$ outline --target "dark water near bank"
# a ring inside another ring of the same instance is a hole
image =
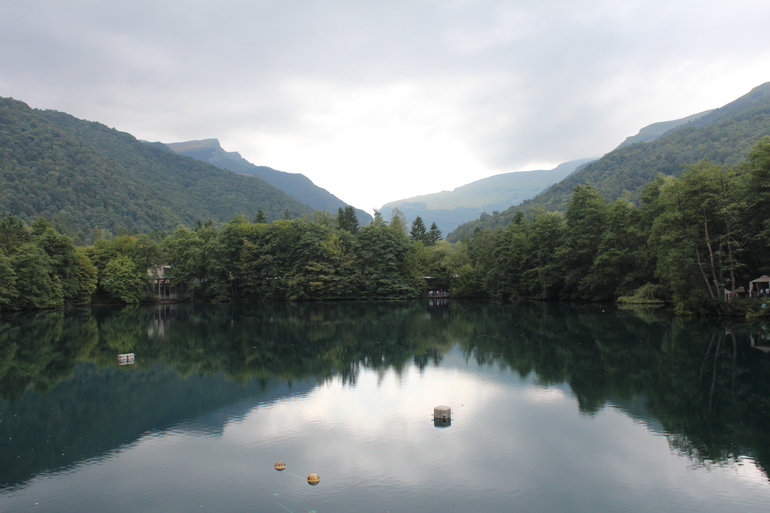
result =
[[[650,310],[620,310],[611,305],[511,304],[460,301],[431,306],[427,301],[248,304],[108,308],[0,315],[0,512],[25,511],[269,512],[424,511],[609,512],[767,511],[770,500],[770,359],[766,325],[735,319],[679,319]],[[432,419],[434,406],[452,406],[451,425],[437,428]],[[117,365],[117,354],[135,353],[134,365]],[[321,475],[317,487],[305,482],[310,472]],[[288,464],[283,473],[272,469],[277,460]]]

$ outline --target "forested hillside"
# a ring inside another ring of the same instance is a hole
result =
[[[575,186],[565,214],[536,210],[531,222],[519,211],[505,228],[479,230],[461,243],[470,261],[468,266],[458,272],[455,292],[503,298],[529,298],[575,300],[610,300],[629,295],[629,301],[673,301],[679,313],[729,312],[741,303],[740,295],[749,290],[751,281],[770,273],[770,205],[770,137],[764,137],[752,148],[746,159],[735,165],[720,165],[704,159],[690,166],[678,177],[660,175],[643,189],[639,206],[621,198],[608,204],[600,192],[589,183]],[[749,308],[756,308],[767,299],[755,299]],[[765,297],[770,294],[765,284],[760,286]]]
[[[548,186],[558,182],[593,159],[582,159],[564,163],[551,170],[545,170],[514,172],[499,174],[458,187],[451,191],[446,191],[389,202],[382,207],[382,211],[387,214],[395,208],[402,212],[409,222],[419,217],[433,221],[445,233],[451,232],[461,224],[478,217],[484,212],[491,213],[495,211],[504,210],[536,195]]]
[[[671,130],[679,126],[693,121],[713,111],[713,109],[676,120],[666,121],[654,123],[643,128],[635,135],[627,137],[618,147],[619,148],[632,144],[651,141]]]
[[[95,227],[116,235],[122,232],[170,231],[180,224],[192,226],[199,220],[227,221],[237,214],[253,217],[261,209],[269,220],[283,218],[286,210],[293,216],[313,213],[310,208],[258,178],[239,175],[140,141],[131,135],[94,122],[83,121],[65,113],[32,109],[22,102],[0,97],[0,213],[14,215],[27,222],[42,216],[71,232],[79,244],[90,241]]]
[[[207,222],[192,229],[182,226],[166,237],[138,234],[99,239],[88,248],[76,248],[71,239],[41,218],[27,225],[14,216],[0,216],[0,310],[38,309],[90,302],[92,294],[100,301],[135,303],[149,300],[170,286],[181,299],[196,301],[263,300],[303,300],[425,297],[428,290],[450,291],[453,296],[605,301],[628,295],[627,301],[673,301],[679,314],[766,315],[762,307],[770,293],[765,282],[761,298],[741,299],[751,281],[770,271],[770,136],[759,141],[743,161],[731,166],[700,160],[679,177],[660,175],[642,190],[640,206],[621,198],[610,203],[589,183],[576,186],[565,214],[538,210],[530,221],[519,211],[505,228],[481,230],[456,245],[440,240],[440,235],[413,222],[410,230],[403,216],[396,212],[388,223],[378,214],[370,225],[358,227],[352,206],[333,214],[318,211],[311,217],[267,222],[259,216],[252,221],[240,215],[219,226]],[[156,282],[147,271],[164,273]]]
[[[561,181],[535,197],[496,215],[462,225],[447,238],[455,241],[479,228],[492,228],[506,225],[514,218],[515,212],[521,211],[527,214],[540,206],[547,211],[565,211],[574,187],[583,184],[591,184],[608,202],[624,197],[638,203],[642,189],[659,175],[681,176],[686,166],[706,158],[717,164],[734,165],[746,156],[751,148],[764,136],[770,135],[770,82],[754,88],[750,93],[721,108],[714,110],[651,141],[622,146]]]
[[[217,139],[205,139],[207,140],[180,142],[176,143],[169,143],[165,145],[179,154],[194,158],[234,172],[258,177],[310,207],[316,210],[331,212],[336,212],[340,208],[345,208],[347,204],[326,190],[314,184],[309,178],[302,174],[280,171],[264,166],[256,166],[245,159],[237,152],[228,152],[223,149]],[[360,209],[355,210],[360,224],[369,224],[372,220],[372,216]]]

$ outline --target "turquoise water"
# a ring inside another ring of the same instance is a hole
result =
[[[766,511],[770,498],[769,391],[770,361],[764,347],[766,326],[741,320],[686,320],[647,310],[618,310],[614,305],[504,304],[455,300],[432,306],[428,301],[202,305],[94,309],[2,315],[0,324],[0,511],[208,511],[247,512],[427,511],[608,512]],[[436,405],[452,406],[451,425],[437,427],[431,416]],[[134,365],[117,365],[117,354],[134,352]],[[316,487],[306,483],[311,472],[321,476]],[[279,460],[288,465],[282,473],[272,467]]]

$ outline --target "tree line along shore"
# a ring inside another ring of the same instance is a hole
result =
[[[486,297],[506,300],[529,299],[671,303],[678,314],[762,315],[764,302],[745,293],[751,281],[770,272],[770,136],[758,142],[743,161],[730,167],[705,160],[692,164],[677,178],[661,174],[645,187],[637,204],[624,197],[609,203],[589,184],[576,185],[565,213],[536,210],[528,215],[517,213],[506,227],[478,230],[453,245],[443,239],[435,224],[428,230],[420,217],[410,224],[398,210],[387,220],[378,212],[371,224],[359,227],[352,208],[269,222],[259,212],[253,220],[239,215],[220,225],[199,222],[195,227],[180,226],[172,233],[126,233],[113,236],[95,226],[93,246],[76,246],[65,228],[40,217],[28,225],[12,215],[0,215],[0,310],[44,309],[101,302],[139,303],[172,298],[193,301],[373,299],[428,297],[428,290],[446,290],[454,297]]]

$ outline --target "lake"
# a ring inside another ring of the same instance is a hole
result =
[[[396,302],[260,303],[93,308],[0,315],[0,512],[380,512],[650,512],[766,512],[770,501],[770,343],[766,324],[738,319],[680,319],[663,310],[623,309],[609,305],[427,300]],[[434,406],[450,406],[450,421],[433,420]],[[133,364],[118,365],[118,354],[134,353]],[[321,478],[314,486],[306,480],[313,472]],[[279,460],[287,465],[282,472],[273,467]]]

